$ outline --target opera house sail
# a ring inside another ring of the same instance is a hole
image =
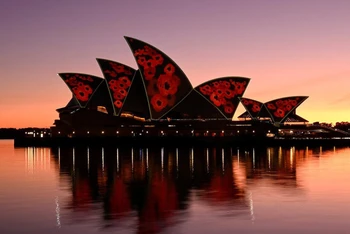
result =
[[[274,129],[275,124],[282,124],[286,121],[308,121],[296,115],[296,108],[308,98],[304,96],[294,96],[275,99],[265,103],[244,97],[245,92],[251,80],[250,78],[235,76],[220,77],[205,82],[193,88],[189,79],[178,65],[166,54],[157,48],[143,41],[129,37],[124,37],[130,48],[136,64],[135,68],[122,63],[102,58],[96,59],[104,78],[80,73],[58,73],[73,94],[67,105],[58,109],[59,117],[51,128],[52,136],[68,137],[89,136],[168,136],[172,135],[181,136],[236,136],[244,134],[249,135],[264,135],[267,130]],[[247,111],[239,116],[237,121],[232,120],[240,103]]]

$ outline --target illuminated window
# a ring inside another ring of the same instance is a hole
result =
[[[105,106],[97,106],[97,111],[107,114],[108,114],[108,112]]]

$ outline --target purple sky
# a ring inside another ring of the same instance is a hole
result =
[[[151,1],[85,0],[78,1],[70,0],[6,0],[0,2],[0,56],[0,127],[23,127],[30,126],[49,127],[58,116],[54,109],[64,106],[71,96],[68,88],[56,74],[60,72],[78,72],[101,76],[101,72],[95,58],[104,58],[121,62],[136,68],[136,63],[123,36],[127,35],[148,42],[168,54],[185,72],[194,86],[213,78],[225,76],[242,76],[252,78],[244,96],[264,102],[284,96],[304,95],[310,96],[298,109],[298,114],[311,121],[350,121],[350,94],[349,90],[350,66],[350,1],[342,0],[333,1],[317,0],[290,1],[272,0],[225,0],[177,1],[155,0]],[[240,106],[236,113],[235,118],[245,110]]]

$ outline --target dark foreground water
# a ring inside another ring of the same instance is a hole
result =
[[[350,148],[271,148],[259,149],[234,147],[230,148],[112,148],[14,148],[13,141],[0,141],[0,234],[15,233],[151,233],[277,233],[350,233]]]

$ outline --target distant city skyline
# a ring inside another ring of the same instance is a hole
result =
[[[56,109],[65,106],[72,94],[56,73],[67,72],[87,73],[96,76],[103,77],[95,58],[111,59],[137,69],[137,65],[123,36],[130,36],[152,44],[170,56],[183,70],[194,87],[211,79],[226,76],[240,76],[252,78],[243,97],[265,102],[286,96],[310,96],[296,112],[311,122],[327,122],[350,121],[350,94],[349,90],[350,78],[350,31],[348,26],[350,2],[341,0],[334,2],[329,0],[283,1],[272,0],[264,1],[253,0],[189,1],[146,1],[79,1],[63,0],[59,2],[43,0],[24,1],[14,0],[0,3],[1,52],[0,65],[0,128],[9,127],[49,127],[58,116]],[[235,114],[234,119],[245,111],[241,103]]]

